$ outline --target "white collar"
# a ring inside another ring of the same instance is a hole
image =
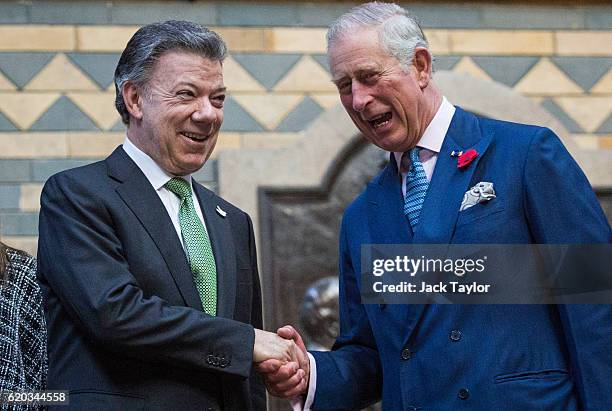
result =
[[[443,95],[443,98],[441,104],[417,145],[418,146],[428,150],[435,154],[439,153],[456,109]],[[396,164],[400,165],[401,158],[404,152],[394,152]]]
[[[141,150],[126,136],[123,145],[123,149],[136,164],[145,175],[155,190],[158,190],[164,186],[168,181],[174,177],[166,172],[148,155]],[[191,175],[181,177],[191,184]]]

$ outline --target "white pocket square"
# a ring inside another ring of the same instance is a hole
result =
[[[463,211],[470,207],[474,206],[475,204],[487,202],[491,200],[496,197],[495,191],[494,190],[493,183],[489,182],[479,182],[473,187],[466,191],[461,204],[460,211]]]

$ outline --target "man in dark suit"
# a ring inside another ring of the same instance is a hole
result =
[[[144,26],[130,39],[115,71],[116,106],[127,128],[127,139],[106,160],[54,175],[45,185],[41,201],[38,275],[44,291],[49,332],[49,389],[69,390],[70,406],[75,409],[148,409],[265,410],[265,391],[260,377],[253,372],[253,363],[272,357],[285,362],[299,355],[294,344],[262,329],[261,299],[253,229],[249,216],[194,181],[190,175],[202,167],[213,151],[222,121],[225,92],[221,66],[227,50],[220,36],[194,23],[171,21]]]
[[[432,82],[432,59],[426,39],[415,20],[394,4],[371,3],[358,6],[332,24],[328,33],[328,52],[333,80],[339,90],[341,102],[359,130],[372,143],[390,152],[390,163],[345,210],[340,236],[340,334],[331,352],[310,352],[310,361],[301,365],[310,377],[309,390],[304,389],[300,377],[273,359],[260,365],[271,393],[284,397],[303,395],[294,405],[319,410],[359,409],[382,398],[383,410],[448,410],[452,409],[503,410],[605,410],[612,404],[608,381],[612,378],[612,310],[609,305],[398,305],[361,304],[361,253],[363,244],[572,244],[611,243],[612,233],[588,181],[555,135],[548,129],[481,118],[450,104]],[[303,344],[297,332],[289,326],[279,329],[279,334]],[[464,201],[464,195],[473,188],[484,192],[479,202]],[[458,151],[475,156],[457,158]]]

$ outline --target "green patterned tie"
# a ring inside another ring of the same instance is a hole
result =
[[[194,281],[200,297],[205,312],[211,315],[216,315],[217,288],[216,275],[216,265],[209,237],[207,232],[196,212],[192,198],[192,193],[190,184],[185,180],[181,178],[173,178],[164,185],[169,190],[179,197],[180,201],[179,216],[179,222],[183,238],[187,251],[187,255],[194,278]]]

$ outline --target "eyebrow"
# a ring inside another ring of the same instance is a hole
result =
[[[175,88],[180,87],[186,86],[194,88],[196,88],[196,86],[194,83],[187,81],[181,81],[174,86]]]
[[[332,77],[331,82],[337,86],[344,81],[345,81],[348,79],[350,79],[350,77],[345,75],[339,78],[333,78]]]
[[[368,67],[364,67],[359,69],[354,72],[354,77],[358,79],[366,73],[371,73],[376,71],[378,67],[372,66]],[[337,78],[331,80],[336,86],[341,83],[347,79],[351,79],[351,77],[347,75],[344,75],[343,77]]]
[[[187,81],[182,81],[178,83],[177,83],[175,87],[173,88],[179,88],[185,86],[186,86],[190,87],[194,89],[198,89],[198,87],[194,83]],[[212,91],[214,92],[212,93],[224,92],[228,91],[226,86],[221,86]]]

